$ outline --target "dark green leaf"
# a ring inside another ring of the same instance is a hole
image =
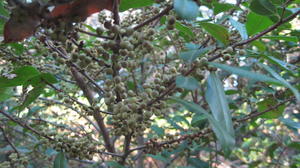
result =
[[[175,27],[179,32],[179,35],[183,37],[185,40],[188,40],[194,37],[195,35],[191,29],[190,27],[184,25],[177,21],[176,20]]]
[[[268,82],[275,84],[281,85],[281,82],[275,79],[265,75],[249,71],[239,68],[217,63],[212,63],[214,62],[210,63],[209,64],[221,69],[240,76],[255,80],[255,81]]]
[[[0,102],[4,101],[8,99],[13,96],[13,92],[12,88],[0,88]]]
[[[214,9],[213,7],[214,15],[220,14],[219,13],[227,11],[233,8],[235,8],[235,5],[226,3],[221,3],[215,2],[213,3]]]
[[[42,95],[42,91],[43,92],[46,85],[45,84],[41,84],[40,86],[35,87],[29,92],[25,98],[24,102],[19,106],[18,107],[19,110],[21,111],[25,108],[27,107],[40,96],[41,93]]]
[[[199,88],[199,83],[195,78],[191,77],[186,77],[179,75],[181,76],[177,76],[176,79],[176,86],[180,88],[183,88],[189,90],[194,90],[198,88]]]
[[[121,0],[120,9],[121,13],[122,12],[132,8],[139,8],[151,5],[154,3],[154,0]]]
[[[274,6],[270,0],[252,0],[249,8],[254,12],[260,15],[271,15],[276,13],[277,11],[276,12],[276,7]]]
[[[61,152],[57,154],[55,158],[53,168],[67,168],[68,166],[67,160],[64,153],[62,152]]]
[[[0,77],[0,88],[3,87],[8,87],[17,86],[21,85],[29,79],[35,76],[39,75],[39,73],[34,67],[28,66],[24,66],[10,73],[15,75],[15,77],[11,79],[9,79],[6,77]]]
[[[249,36],[250,36],[259,32],[267,28],[273,24],[273,23],[268,17],[264,16],[258,15],[252,12],[250,12],[247,17],[246,28]]]
[[[209,163],[197,158],[188,158],[188,160],[187,160],[189,165],[190,165],[200,168],[209,168],[209,166],[210,168]]]
[[[195,127],[203,128],[207,122],[207,119],[204,114],[195,114],[192,119],[191,124],[194,128]]]
[[[200,26],[201,26],[210,34],[215,38],[221,42],[225,45],[228,45],[229,43],[229,35],[228,30],[224,27],[220,25],[211,23],[202,22],[198,24],[200,24]]]
[[[191,0],[174,0],[174,9],[177,14],[182,18],[184,19],[191,20],[196,19],[199,13],[199,7],[195,1]]]
[[[289,148],[293,148],[299,151],[300,151],[300,142],[292,142],[287,145]]]

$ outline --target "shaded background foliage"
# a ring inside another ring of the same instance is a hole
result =
[[[299,0],[262,0],[242,1],[174,0],[170,1],[154,0],[115,0],[35,1],[12,1],[0,1],[0,29],[3,39],[0,49],[0,133],[0,167],[52,167],[56,168],[77,167],[220,167],[299,167],[299,116],[299,86],[299,38]],[[96,12],[101,12],[93,16],[97,22],[85,21],[87,17]],[[50,6],[55,8],[51,11],[47,10]]]

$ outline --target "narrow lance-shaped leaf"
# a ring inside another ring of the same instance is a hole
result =
[[[35,87],[29,92],[25,98],[24,102],[17,108],[21,111],[28,106],[38,98],[42,93],[43,92],[46,85],[45,84],[41,84],[40,86]]]
[[[55,158],[53,168],[67,168],[68,166],[67,160],[64,153],[62,152],[61,152],[57,154]]]
[[[182,52],[179,54],[181,59],[188,63],[192,63],[194,61],[199,57],[203,56],[205,54],[209,51],[210,51],[211,47],[207,47],[205,48],[199,48],[186,51]]]
[[[226,130],[216,119],[200,106],[194,103],[190,102],[177,98],[174,98],[172,99],[181,104],[190,111],[196,113],[200,114],[204,114],[205,116],[209,121],[215,134],[219,141],[225,153],[229,152],[230,149],[234,147],[235,141],[234,137],[229,133]]]
[[[214,117],[226,130],[231,136],[234,136],[234,131],[233,127],[231,114],[229,110],[228,104],[222,83],[218,77],[213,73],[211,73],[207,81],[207,90],[205,94],[205,97],[208,103]]]
[[[299,91],[283,78],[271,68],[268,66],[264,64],[258,63],[258,65],[259,65],[266,70],[275,78],[284,86],[288,87],[293,93],[295,96],[298,102],[300,102],[300,95]]]
[[[268,82],[279,85],[281,85],[281,82],[273,78],[266,75],[261,74],[249,71],[239,68],[226,65],[217,63],[210,62],[209,64],[221,69],[240,76],[255,80],[255,81]]]
[[[229,18],[229,20],[232,26],[238,31],[242,38],[244,40],[248,39],[248,35],[247,33],[246,26],[243,24],[231,18]]]

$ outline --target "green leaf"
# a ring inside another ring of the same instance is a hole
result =
[[[175,27],[179,32],[180,37],[181,36],[186,40],[188,40],[194,37],[195,35],[190,27],[184,25],[177,21],[176,20]]]
[[[274,119],[280,117],[282,114],[285,107],[285,105],[281,105],[281,106],[262,115],[260,115],[260,118],[270,119]],[[276,104],[277,104],[277,100],[270,98],[268,99],[266,99],[257,103],[259,113],[260,112],[267,110],[270,107]]]
[[[189,20],[193,20],[196,19],[199,13],[199,7],[195,1],[191,0],[174,0],[174,9],[177,14],[183,19]]]
[[[37,106],[35,106],[31,108],[28,112],[26,117],[29,118],[33,115],[45,107]]]
[[[181,76],[177,76],[176,79],[176,86],[180,88],[183,88],[189,90],[197,90],[195,89],[199,88],[199,83],[195,78],[191,77],[186,77],[179,75]]]
[[[235,20],[230,17],[229,20],[232,26],[238,31],[242,38],[244,40],[248,39],[248,35],[247,33],[246,26],[243,24]]]
[[[180,58],[186,62],[187,63],[193,63],[197,58],[202,56],[206,54],[208,52],[209,52],[212,47],[207,47],[205,48],[199,48],[195,49],[182,52],[179,54]]]
[[[207,122],[206,118],[204,114],[195,114],[192,119],[191,124],[194,128],[195,127],[203,128]]]
[[[296,98],[299,103],[300,101],[300,95],[299,91],[283,78],[271,68],[268,66],[264,64],[258,63],[258,65],[259,65],[269,72],[272,76],[278,80],[282,85],[287,87],[292,91]]]
[[[12,88],[0,88],[0,102],[4,101],[8,99],[13,96],[13,92]]]
[[[229,153],[231,148],[233,148],[235,143],[235,140],[226,130],[216,119],[200,106],[194,103],[185,101],[178,98],[174,98],[172,99],[181,104],[188,110],[194,113],[199,114],[204,114],[209,121],[216,136],[221,144],[222,147],[225,152],[225,153]]]
[[[24,66],[12,72],[11,74],[15,74],[13,75],[17,76],[11,79],[6,78],[8,77],[0,77],[0,88],[5,87],[10,87],[17,86],[21,85],[29,79],[35,76],[39,75],[39,73],[34,67],[28,66]]]
[[[271,56],[265,56],[270,62],[279,66],[283,69],[289,72],[291,75],[296,76],[296,72],[292,70],[298,69],[296,68],[298,67],[294,65],[281,60]]]
[[[254,12],[260,15],[272,15],[276,13],[277,12],[276,8],[272,3],[270,0],[252,0],[250,5],[249,8]]]
[[[214,73],[211,73],[207,80],[207,89],[205,95],[206,100],[208,103],[214,118],[222,127],[226,129],[226,130],[230,135],[230,136],[234,137],[234,131],[233,127],[231,114],[229,109],[227,100],[225,94],[222,82],[220,80]]]
[[[287,126],[295,130],[299,130],[300,128],[300,123],[298,122],[296,122],[288,118],[280,118],[279,120]]]
[[[266,39],[275,40],[281,40],[293,42],[297,43],[298,42],[298,38],[295,36],[263,36],[262,38]]]
[[[24,83],[24,86],[27,86],[32,85],[34,87],[38,86],[42,83],[47,84],[54,84],[58,82],[56,78],[54,77],[55,76],[49,73],[42,73],[42,74],[35,76]]]
[[[112,168],[125,168],[127,167],[123,166],[117,162],[113,161],[109,161],[105,163],[108,164],[106,165]]]
[[[163,137],[165,134],[164,129],[156,125],[152,125],[151,127],[151,131],[152,129],[158,136]]]
[[[153,0],[121,0],[120,7],[120,11],[122,12],[132,8],[139,8],[152,5],[155,1]]]
[[[250,12],[247,17],[246,26],[247,31],[249,36],[250,36],[259,32],[267,28],[273,24],[273,23],[268,17],[264,16],[258,15],[252,12]]]
[[[67,160],[64,153],[62,152],[61,152],[57,154],[55,158],[53,168],[67,168],[68,166]]]
[[[200,26],[201,26],[210,34],[215,38],[220,41],[225,45],[228,45],[229,43],[229,34],[226,28],[220,25],[211,23],[202,22],[198,24],[200,24]]]
[[[187,26],[182,24],[178,21],[176,21],[175,24],[175,28],[179,31],[179,35],[185,39],[185,40],[190,41],[193,37],[194,39],[195,35],[191,28]],[[162,17],[160,21],[162,23],[160,24],[165,24],[166,22],[166,17]],[[169,42],[168,46],[170,44]]]
[[[161,161],[165,163],[168,163],[169,162],[168,158],[166,158],[161,155],[158,155],[148,154],[145,156],[152,157],[154,159]]]
[[[213,3],[214,9],[213,7],[214,15],[220,14],[219,13],[227,11],[233,8],[235,8],[235,5],[226,3],[221,3],[215,2]]]
[[[255,40],[256,41],[252,41],[250,44],[256,47],[257,47],[258,51],[262,52],[266,51],[266,47],[267,48],[265,44],[261,41]]]
[[[266,75],[261,74],[249,71],[239,68],[226,65],[217,63],[210,62],[209,64],[221,69],[237,75],[251,79],[256,81],[267,82],[274,84],[281,85],[281,82],[277,80]]]
[[[208,162],[206,162],[198,158],[188,158],[187,162],[189,163],[187,164],[194,166],[194,167],[205,168],[209,168],[210,167]]]
[[[300,142],[292,142],[287,145],[289,148],[293,148],[299,151],[300,151]]]
[[[27,107],[41,95],[39,94],[42,94],[46,85],[45,84],[41,84],[40,86],[35,87],[30,91],[29,92],[25,98],[25,99],[19,107],[18,105],[18,108],[20,111],[25,110],[23,109]]]

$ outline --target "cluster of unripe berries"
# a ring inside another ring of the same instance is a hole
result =
[[[96,146],[102,145],[88,137],[77,137],[79,136],[68,137],[67,132],[66,134],[62,134],[52,133],[51,132],[47,134],[48,136],[53,138],[55,140],[51,141],[47,140],[49,139],[42,139],[41,142],[42,144],[46,144],[46,146],[50,146],[57,151],[62,151],[68,154],[70,158],[75,158],[92,160],[92,156],[96,151],[97,153]]]
[[[8,158],[9,158],[9,161],[5,161],[1,163],[0,162],[0,167],[3,168],[26,168],[29,162],[29,158],[22,153],[18,154],[19,153],[11,153]]]

